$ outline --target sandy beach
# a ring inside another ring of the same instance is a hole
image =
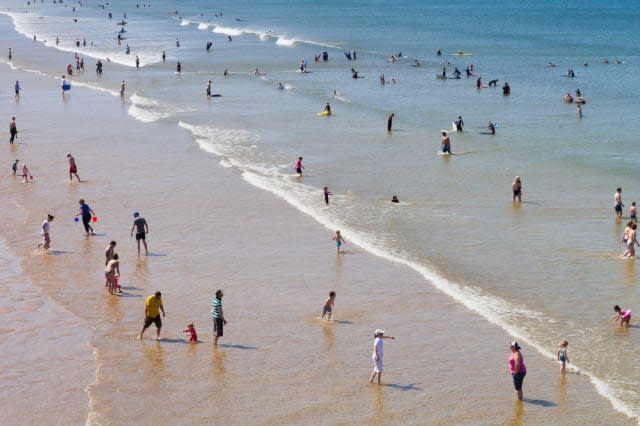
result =
[[[127,114],[131,101],[77,84],[62,98],[57,77],[25,71],[19,57],[41,53],[45,49],[16,34],[9,38],[16,59],[13,68],[3,61],[2,118],[18,117],[19,143],[4,148],[5,177],[0,180],[3,197],[0,233],[6,249],[1,282],[7,296],[0,306],[2,318],[2,412],[8,424],[556,424],[633,424],[597,392],[587,376],[573,373],[561,378],[555,363],[522,344],[529,372],[525,382],[525,403],[516,403],[506,362],[512,336],[432,287],[416,271],[372,255],[347,241],[345,254],[336,256],[332,231],[278,197],[248,184],[241,170],[221,165],[219,156],[204,153],[186,132],[166,122],[140,123]],[[144,297],[161,290],[167,313],[160,342],[136,339],[143,320]],[[103,286],[103,251],[111,239],[117,240],[125,295],[109,296]],[[380,326],[397,338],[386,342],[383,386],[368,386],[374,330]],[[224,309],[229,322],[219,348],[212,349],[210,301],[218,287],[225,290]],[[148,220],[150,256],[137,257],[129,232],[135,210]],[[96,236],[86,237],[74,217],[81,197],[97,212]],[[53,214],[51,254],[45,256],[36,250],[39,228],[47,213]],[[317,319],[329,289],[337,292],[334,322],[328,324]],[[8,174],[14,158],[27,163],[35,178],[27,185]],[[69,183],[65,153],[70,151],[77,160],[83,183]],[[193,320],[202,343],[189,345],[181,331]],[[24,90],[19,102],[13,100],[10,81],[20,80]],[[7,19],[2,18],[2,34],[12,34]],[[119,82],[115,66],[108,78]]]

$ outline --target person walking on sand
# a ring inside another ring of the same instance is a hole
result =
[[[560,365],[560,373],[564,375],[566,372],[566,365],[569,361],[567,349],[568,345],[568,340],[563,340],[565,341],[561,342],[559,348],[557,352],[557,359]]]
[[[516,393],[517,400],[522,401],[523,399],[523,393],[522,389],[523,381],[526,375],[526,367],[524,363],[524,358],[520,350],[521,348],[517,342],[513,340],[510,344],[511,353],[508,359],[508,363],[509,371],[513,378],[513,382]]]
[[[617,219],[621,219],[622,217],[622,210],[624,206],[621,193],[622,193],[622,188],[620,187],[619,186],[614,194],[614,206],[615,214]]]
[[[121,80],[120,87],[120,96],[121,100],[124,100],[125,96],[125,80]]]
[[[326,205],[329,205],[329,196],[331,196],[333,195],[329,190],[327,186],[324,186],[323,192],[324,194],[324,198]]]
[[[218,289],[212,302],[213,329],[214,339],[213,345],[217,348],[218,339],[223,336],[223,331],[224,327],[227,323],[222,306],[222,298],[224,295],[222,289]]]
[[[521,202],[522,200],[522,187],[521,180],[520,176],[515,176],[515,177],[512,183],[512,203],[515,203],[516,201]]]
[[[370,378],[369,383],[373,384],[377,375],[377,382],[379,386],[381,383],[381,378],[383,369],[384,344],[383,339],[390,339],[395,340],[395,337],[391,336],[384,336],[385,331],[381,329],[376,329],[374,333],[374,341],[372,359],[374,366],[372,374]]]
[[[16,118],[15,116],[10,120],[9,127],[10,135],[10,139],[9,143],[13,145],[16,138],[17,138],[18,132],[16,122]]]
[[[80,199],[79,202],[80,207],[79,208],[79,213],[74,216],[81,216],[82,222],[87,236],[88,235],[95,235],[93,228],[90,225],[93,216],[95,216],[95,212],[85,203],[84,199]]]
[[[336,296],[336,292],[332,290],[332,291],[329,292],[329,296],[326,300],[323,307],[321,319],[324,319],[325,315],[328,314],[327,320],[330,321],[331,319],[332,313],[332,309],[334,305]]]
[[[620,320],[620,325],[621,327],[625,325],[625,323],[628,327],[630,324],[631,314],[631,310],[629,309],[623,310],[619,305],[615,305],[613,310],[617,313],[611,318],[614,323],[618,321],[619,318]]]
[[[341,234],[340,230],[336,230],[336,231],[332,239],[336,242],[336,248],[338,253],[340,253],[342,244],[346,242],[345,241]]]
[[[20,93],[21,87],[18,80],[17,79],[14,86],[15,94],[15,99],[18,100],[19,100],[20,96]]]
[[[130,233],[131,237],[133,237],[133,232],[135,228],[136,230],[137,251],[140,256],[140,240],[143,244],[145,249],[145,255],[148,255],[148,247],[146,241],[146,235],[149,231],[147,222],[144,218],[140,216],[138,212],[134,212],[133,215],[134,219]]]
[[[105,275],[107,283],[108,291],[112,296],[116,291],[116,281],[121,275],[119,267],[119,256],[116,252],[112,257],[107,263],[105,267]],[[119,292],[122,293],[122,291],[118,289]]]
[[[387,121],[387,129],[388,133],[391,133],[392,129],[393,120],[396,114],[392,113],[390,114],[389,115]]]
[[[295,169],[298,176],[302,176],[302,171],[304,168],[303,164],[302,163],[303,157],[299,157],[295,164]]]
[[[74,157],[70,153],[66,153],[66,157],[68,162],[69,168],[69,175],[70,183],[73,179],[73,175],[75,175],[79,183],[81,180],[77,172],[77,164]]]
[[[156,327],[156,340],[160,340],[160,334],[162,326],[162,320],[159,313],[162,312],[162,316],[166,317],[160,290],[153,295],[148,296],[145,302],[145,317],[142,329],[138,337],[141,341],[146,330],[153,322]]]
[[[41,227],[42,242],[37,245],[37,249],[42,249],[47,254],[50,247],[51,238],[50,240],[50,222],[54,220],[54,215],[48,214]]]

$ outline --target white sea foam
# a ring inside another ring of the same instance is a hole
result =
[[[276,42],[277,45],[291,47],[296,45],[297,41],[298,40],[293,39],[289,39],[282,36],[279,36]]]
[[[199,23],[197,28],[200,30],[204,30],[210,27],[211,25],[212,24],[204,23]]]
[[[140,96],[140,95],[135,94],[131,96],[129,100],[131,104],[128,109],[128,114],[137,120],[144,123],[151,123],[171,116],[171,110],[176,110],[167,104],[162,104],[152,99]]]
[[[237,28],[228,27],[220,26],[215,26],[212,31],[215,33],[223,34],[233,36],[239,36],[243,34],[244,34],[244,30]]]
[[[191,21],[184,19],[180,22],[180,26],[187,26],[191,24]]]

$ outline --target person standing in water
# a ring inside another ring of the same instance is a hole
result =
[[[303,157],[299,157],[295,165],[295,169],[298,176],[302,176],[302,171],[304,168],[304,166],[302,164]]]
[[[464,122],[461,116],[459,115],[457,119],[454,123],[455,123],[456,131],[459,132],[463,132]]]
[[[374,333],[374,341],[372,359],[374,366],[372,374],[369,381],[370,384],[373,384],[377,375],[377,382],[379,386],[381,383],[381,377],[383,370],[384,344],[383,339],[390,339],[395,340],[395,337],[391,336],[384,336],[385,331],[381,329],[376,329]]]
[[[515,176],[515,177],[512,183],[512,203],[515,203],[515,201],[521,202],[522,200],[522,187],[521,180],[520,176]]]
[[[336,249],[339,254],[341,251],[341,247],[345,242],[345,241],[341,234],[340,230],[336,230],[336,231],[332,239],[336,242]]]
[[[50,222],[54,220],[54,215],[48,214],[46,218],[41,227],[42,242],[37,245],[37,248],[42,249],[46,254],[50,247],[50,241],[51,243],[50,234]]]
[[[217,347],[219,337],[223,337],[223,329],[227,322],[224,316],[224,312],[222,306],[222,300],[221,300],[224,295],[222,289],[218,289],[212,302],[213,329],[214,337],[214,346]]]
[[[324,319],[325,315],[328,314],[327,320],[330,321],[331,319],[332,313],[332,309],[334,305],[336,296],[336,292],[332,290],[332,291],[329,292],[329,296],[326,300],[323,307],[321,319]]]
[[[619,186],[614,194],[614,206],[615,214],[617,219],[621,219],[622,217],[622,210],[624,206],[621,193],[622,193],[622,188],[620,187]]]
[[[74,216],[81,216],[82,222],[87,236],[88,235],[95,235],[94,231],[90,224],[92,217],[95,216],[95,212],[85,203],[84,199],[80,199],[79,202],[80,207],[79,208],[79,213]]]
[[[391,133],[392,129],[393,120],[396,114],[392,113],[390,114],[389,115],[387,121],[387,129],[388,133]]]
[[[162,61],[165,62],[166,60],[166,53],[163,49],[162,54]]]
[[[209,80],[206,86],[206,95],[207,97],[211,97],[211,92],[212,82],[213,81]]]
[[[326,205],[329,205],[329,196],[333,195],[329,190],[327,186],[324,186],[323,193],[324,193],[324,197]]]
[[[72,153],[66,153],[66,157],[68,161],[69,169],[69,177],[70,181],[74,180],[72,179],[73,175],[75,175],[79,183],[81,180],[77,172],[77,165],[75,159],[71,154]]]
[[[153,295],[150,295],[145,302],[145,318],[142,329],[139,335],[139,339],[142,340],[144,333],[149,326],[153,323],[156,325],[156,340],[160,340],[160,333],[162,326],[162,320],[159,313],[162,312],[162,316],[166,317],[160,290]]]
[[[523,381],[526,375],[526,367],[524,363],[524,358],[520,350],[521,348],[517,342],[513,340],[510,344],[511,353],[508,360],[509,371],[513,378],[513,382],[516,392],[516,396],[519,401],[523,401],[523,393],[522,389]]]
[[[120,96],[121,100],[124,100],[125,96],[125,80],[122,80],[120,86]]]
[[[17,175],[17,171],[18,167],[19,159],[16,159],[12,164],[12,175],[15,176]]]
[[[176,72],[179,74],[181,74],[181,64],[179,60],[177,63],[176,70]]]
[[[451,154],[451,144],[450,139],[447,134],[446,132],[442,132],[441,145],[441,149],[442,153],[446,153]]]
[[[564,340],[560,345],[558,350],[557,353],[557,359],[560,365],[560,373],[564,375],[566,372],[566,365],[569,361],[567,349],[568,345],[568,341]]]
[[[10,144],[14,144],[15,139],[17,138],[18,132],[16,122],[16,118],[14,115],[11,120],[9,124],[10,136]]]
[[[140,216],[138,212],[134,212],[133,215],[134,219],[132,227],[130,233],[132,238],[134,229],[136,229],[136,233],[137,249],[138,255],[140,255],[140,240],[143,244],[145,249],[145,255],[148,255],[148,249],[146,241],[146,235],[149,231],[147,222],[144,218]]]
[[[18,80],[16,80],[14,87],[15,95],[15,99],[18,100],[19,100],[20,96],[20,92],[21,88]]]

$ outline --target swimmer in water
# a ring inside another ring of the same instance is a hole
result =
[[[278,89],[280,90],[284,90],[285,88],[282,83],[278,83]]]
[[[391,201],[393,203],[399,203],[399,199],[398,199],[397,195],[393,195]]]

